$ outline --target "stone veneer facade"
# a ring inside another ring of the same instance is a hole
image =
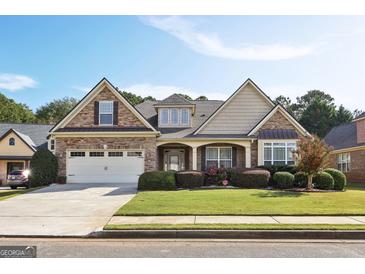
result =
[[[94,101],[118,101],[118,125],[113,125],[113,127],[146,127],[118,98],[109,90],[109,89],[105,88],[98,94],[64,127],[83,127],[81,128],[90,127],[100,127],[94,124]]]
[[[269,129],[267,130],[280,129],[288,129],[295,130],[297,131],[295,127],[293,125],[283,114],[278,111],[272,115],[272,116],[260,129],[260,130],[264,130]]]
[[[108,149],[143,149],[145,154],[144,163],[145,167],[145,171],[150,171],[156,169],[157,154],[156,139],[155,137],[69,137],[61,138],[56,138],[56,147],[55,154],[58,160],[59,164],[59,176],[66,176],[66,157],[67,159],[66,151],[74,149],[103,149],[104,145],[108,145]]]

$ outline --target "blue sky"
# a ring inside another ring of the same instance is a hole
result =
[[[150,95],[160,99],[174,92],[187,93],[194,97],[203,94],[212,99],[225,99],[248,77],[252,79],[272,98],[281,94],[294,98],[311,89],[321,89],[331,94],[338,104],[342,104],[351,109],[364,109],[365,91],[365,16],[195,16],[175,17],[101,16],[40,16],[0,16],[0,91],[17,101],[25,103],[34,109],[53,99],[68,96],[80,98],[104,76],[121,89],[127,90],[143,96]]]

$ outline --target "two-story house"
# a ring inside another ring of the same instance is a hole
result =
[[[260,165],[279,165],[294,164],[293,151],[299,138],[310,134],[282,107],[274,103],[252,80],[248,79],[225,101],[210,100],[202,101],[190,101],[175,93],[163,100],[154,102],[148,101],[133,107],[105,77],[50,131],[49,147],[59,159],[60,175],[67,176],[67,182],[115,182],[120,183],[137,181],[139,175],[145,171],[156,170],[204,170],[211,166],[251,168]]]
[[[352,122],[335,127],[326,135],[325,140],[327,144],[333,147],[330,157],[330,163],[331,167],[339,169],[346,174],[347,178],[350,182],[365,182],[365,112],[364,112],[353,120]]]

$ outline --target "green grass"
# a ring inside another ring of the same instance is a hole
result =
[[[198,190],[164,191],[152,191],[140,192],[129,202],[115,213],[115,215],[134,215],[138,216],[159,215],[365,215],[365,188],[359,190],[349,189],[344,192],[328,192],[304,193],[272,190],[240,189]]]
[[[0,201],[3,200],[10,198],[11,198],[20,194],[26,193],[37,189],[40,187],[36,187],[38,188],[34,188],[26,189],[24,188],[13,190],[12,189],[0,190]]]
[[[174,225],[162,224],[148,224],[130,225],[127,224],[123,225],[106,225],[103,230],[365,230],[365,225],[341,225],[319,224],[178,224]]]

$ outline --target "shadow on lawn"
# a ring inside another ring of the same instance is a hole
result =
[[[299,192],[283,191],[279,191],[274,190],[265,192],[254,193],[250,195],[262,198],[274,198],[279,197],[277,198],[288,197],[298,197],[306,195],[308,195],[307,193]]]

